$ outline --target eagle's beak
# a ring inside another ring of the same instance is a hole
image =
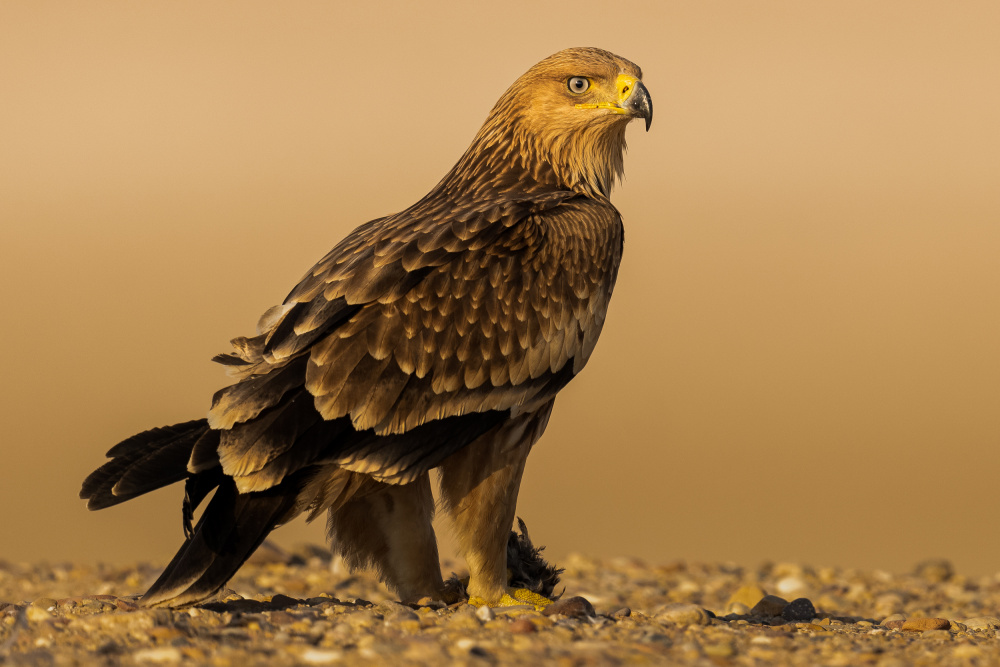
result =
[[[634,77],[622,74],[617,79],[616,85],[619,95],[619,107],[635,117],[641,117],[645,119],[646,132],[650,128],[653,114],[652,101],[648,90],[640,80]]]

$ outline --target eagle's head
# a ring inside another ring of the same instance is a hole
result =
[[[641,69],[632,62],[606,51],[594,48],[571,48],[559,52],[539,62],[518,79],[498,101],[470,149],[491,155],[492,169],[501,168],[506,161],[514,171],[524,170],[521,177],[530,177],[547,184],[595,195],[608,196],[615,182],[622,175],[626,125],[635,118],[644,118],[647,131],[652,121],[652,100],[641,80]]]

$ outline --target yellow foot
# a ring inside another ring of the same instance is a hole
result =
[[[484,606],[495,607],[505,607],[523,605],[530,605],[539,611],[552,604],[554,601],[528,589],[522,588],[507,588],[506,591],[498,601],[490,602],[483,598],[474,596],[469,598],[469,604],[478,607]]]

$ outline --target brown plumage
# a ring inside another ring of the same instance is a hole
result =
[[[466,153],[431,192],[405,211],[361,225],[318,262],[284,300],[261,317],[256,336],[233,339],[234,352],[216,356],[239,381],[215,394],[208,418],[133,436],[107,453],[111,460],[88,477],[81,492],[91,509],[104,508],[171,482],[185,480],[184,520],[188,540],[143,599],[147,605],[189,605],[216,593],[273,528],[308,510],[311,519],[326,510],[333,544],[352,566],[372,566],[402,599],[444,594],[433,531],[429,470],[440,469],[442,502],[452,515],[470,571],[469,594],[498,603],[506,587],[506,546],[526,455],[544,429],[557,392],[586,365],[602,329],[621,257],[624,236],[620,216],[607,197],[622,172],[625,127],[634,117],[652,118],[651,102],[637,66],[608,52],[580,47],[559,52],[530,69],[500,98]],[[217,487],[197,526],[190,526],[195,507]]]

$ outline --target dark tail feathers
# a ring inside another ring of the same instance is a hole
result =
[[[92,510],[106,508],[175,482],[186,480],[183,512],[186,540],[171,562],[141,600],[145,606],[185,606],[205,600],[219,591],[274,528],[298,513],[297,498],[304,482],[314,473],[311,467],[301,470],[267,491],[242,494],[237,491],[234,481],[217,466],[195,474],[189,473],[187,465],[196,443],[214,450],[209,438],[218,441],[219,432],[210,429],[205,418],[171,426],[152,429],[125,440],[108,451],[109,461],[88,476],[83,484],[80,495]],[[191,527],[194,510],[217,487],[216,491],[193,531]]]
[[[305,479],[313,471],[303,470],[287,478],[281,483],[265,491],[240,494],[231,477],[219,475],[219,486],[194,530],[162,574],[142,598],[142,605],[176,607],[190,605],[210,598],[223,588],[228,581],[275,527],[289,520],[301,509],[297,507],[297,497]]]
[[[79,497],[88,501],[88,508],[94,510],[106,508],[162,487],[188,478],[187,464],[194,446],[200,437],[212,437],[206,418],[165,427],[152,429],[131,437],[114,446],[106,453],[111,459],[88,476],[83,483]]]

